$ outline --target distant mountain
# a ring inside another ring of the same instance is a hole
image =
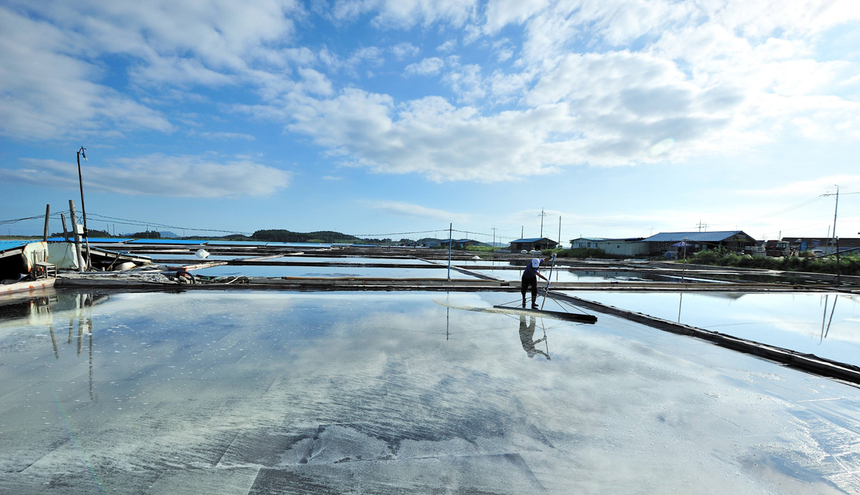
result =
[[[314,242],[337,243],[361,243],[363,239],[347,234],[331,231],[319,231],[304,233],[297,232],[281,229],[268,229],[255,231],[252,237],[246,239],[251,240],[262,240],[274,242]]]

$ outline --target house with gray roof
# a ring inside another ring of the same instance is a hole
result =
[[[742,252],[747,248],[753,248],[758,241],[742,231],[714,231],[712,232],[677,232],[659,233],[644,239],[643,242],[648,243],[650,253],[659,253],[669,251],[675,251],[681,248],[686,248],[688,253],[707,249],[722,248],[737,252]]]

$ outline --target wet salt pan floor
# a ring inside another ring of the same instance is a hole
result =
[[[601,315],[596,326],[468,310],[506,302],[512,294],[207,292],[172,294],[120,294],[98,299],[95,304],[55,304],[54,310],[7,316],[0,324],[0,493],[513,493],[853,493],[860,489],[860,389],[790,369],[705,343]],[[61,301],[81,301],[77,294],[61,294]]]

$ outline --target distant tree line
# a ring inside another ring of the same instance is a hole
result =
[[[250,238],[245,237],[246,240],[260,240],[274,242],[318,242],[341,243],[357,243],[363,241],[360,238],[347,234],[331,231],[319,231],[304,233],[291,231],[283,229],[267,229],[263,230],[257,230]]]
[[[754,257],[747,255],[737,255],[726,250],[718,249],[699,251],[687,262],[695,264],[700,264],[788,271],[794,271],[835,274],[837,270],[836,257],[832,255],[817,258],[810,256],[809,252],[803,252],[797,256],[775,257]],[[839,272],[843,275],[860,275],[860,255],[856,252],[846,252],[841,254],[839,261]]]

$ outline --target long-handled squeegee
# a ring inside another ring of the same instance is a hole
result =
[[[554,263],[556,258],[556,254],[552,254],[552,262],[549,274],[549,277],[547,277],[547,281],[545,289],[544,298],[541,305],[541,311],[543,311],[544,304],[545,304],[548,293],[550,283],[554,267]]]

